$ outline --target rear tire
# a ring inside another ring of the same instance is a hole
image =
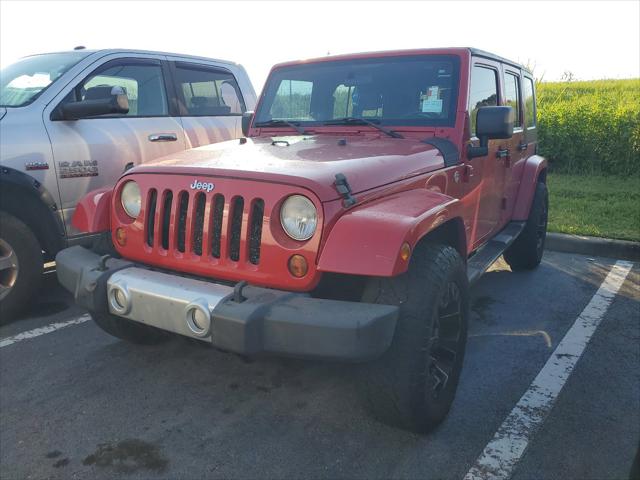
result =
[[[0,212],[0,323],[8,322],[16,318],[34,299],[41,284],[43,269],[43,257],[41,247],[35,235],[27,225],[15,217],[5,212]]]
[[[504,253],[504,259],[510,266],[513,271],[529,270],[537,267],[541,261],[543,255],[546,236],[548,216],[548,193],[546,185],[541,182],[537,182],[536,189],[530,212],[524,229],[515,241]]]
[[[134,344],[147,345],[153,345],[161,343],[169,339],[169,334],[162,330],[146,325],[141,324],[130,320],[106,313],[90,312],[91,316],[96,324],[104,331],[113,336]]]
[[[462,366],[466,342],[469,305],[467,276],[464,262],[456,250],[450,246],[430,244],[421,244],[414,252],[408,272],[397,277],[373,279],[366,288],[363,300],[375,303],[399,305],[400,313],[392,344],[389,349],[381,358],[363,366],[361,392],[366,407],[373,416],[385,423],[419,433],[425,433],[436,427],[446,417],[454,398]]]

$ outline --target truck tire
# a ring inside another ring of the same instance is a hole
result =
[[[375,303],[399,305],[400,314],[390,349],[378,359],[362,366],[361,391],[366,408],[378,419],[385,423],[419,433],[425,433],[436,427],[446,416],[453,401],[461,371],[466,343],[469,312],[468,282],[465,265],[458,252],[450,246],[426,243],[419,246],[414,253],[407,273],[393,278],[380,278],[371,281],[365,290],[363,300]]]
[[[147,345],[153,345],[161,343],[169,339],[169,334],[163,330],[136,322],[107,313],[90,312],[91,316],[94,321],[102,330],[111,335],[118,338],[134,344]]]
[[[505,261],[510,265],[512,271],[528,270],[537,267],[541,261],[544,250],[546,236],[548,216],[548,193],[546,185],[542,182],[538,182],[528,219],[522,232],[510,247],[505,251],[504,256]]]
[[[35,235],[27,225],[15,217],[5,212],[0,212],[0,323],[4,323],[14,319],[33,301],[41,283],[43,270],[43,256],[41,247]]]

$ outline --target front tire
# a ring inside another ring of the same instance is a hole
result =
[[[162,330],[130,320],[106,313],[90,312],[91,316],[94,321],[102,330],[111,335],[118,338],[134,344],[147,345],[153,345],[161,343],[165,341],[169,338],[169,334]]]
[[[363,301],[400,306],[400,313],[391,347],[381,358],[365,365],[361,384],[364,403],[373,416],[387,424],[420,433],[425,433],[433,429],[446,417],[454,398],[462,366],[466,342],[469,311],[468,282],[464,262],[456,250],[450,246],[431,244],[421,244],[414,252],[408,272],[397,277],[376,279],[366,288]]]
[[[43,270],[43,257],[41,247],[35,235],[27,225],[15,217],[5,212],[0,212],[0,324],[15,319],[33,300],[40,286]]]
[[[536,268],[540,263],[543,255],[547,229],[548,215],[548,193],[546,185],[541,182],[537,182],[536,189],[530,212],[525,227],[519,236],[508,249],[504,252],[504,259],[510,266],[513,271],[530,270]]]

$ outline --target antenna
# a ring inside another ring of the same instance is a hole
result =
[[[74,47],[73,51],[74,50],[82,50],[86,49],[86,47],[81,45],[79,46]]]

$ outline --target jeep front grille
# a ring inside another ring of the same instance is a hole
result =
[[[164,190],[161,194],[155,189],[150,189],[147,195],[147,205],[144,222],[145,228],[145,243],[153,249],[158,247],[168,252],[172,247],[181,254],[188,254],[200,257],[209,256],[218,259],[224,256],[234,262],[239,262],[241,258],[245,258],[253,265],[259,265],[262,236],[262,227],[264,216],[264,200],[260,198],[246,199],[240,195],[227,198],[219,193],[208,195],[202,192],[192,193],[183,190],[176,195],[170,190]],[[248,216],[246,251],[246,256],[241,256],[242,223],[244,215]],[[222,230],[226,224],[226,231]]]

